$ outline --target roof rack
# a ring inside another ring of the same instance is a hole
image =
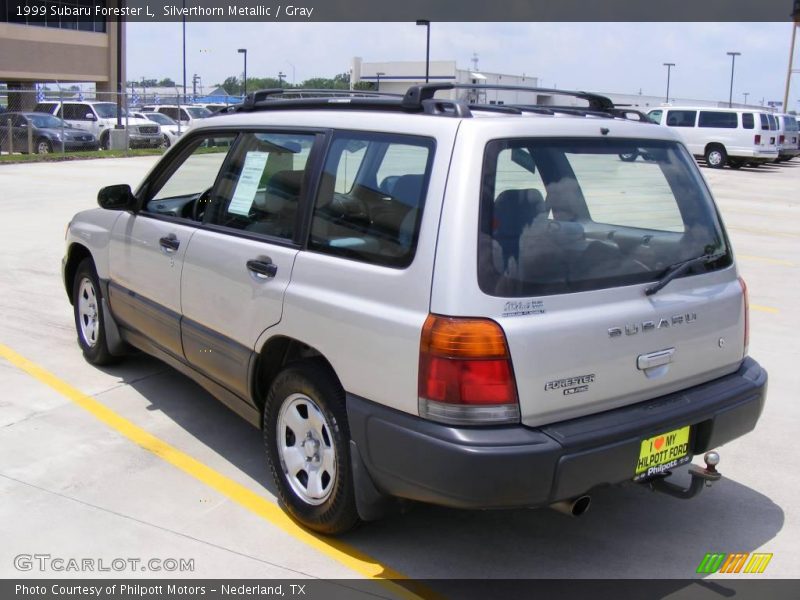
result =
[[[243,112],[269,110],[327,109],[338,110],[367,110],[420,113],[465,118],[472,117],[472,111],[479,111],[518,114],[529,112],[541,114],[553,114],[558,113],[611,118],[618,117],[620,112],[609,98],[595,93],[510,85],[436,83],[410,86],[404,95],[364,90],[350,90],[283,88],[259,90],[248,95],[242,103],[228,108],[226,112]],[[487,104],[434,98],[437,92],[453,89],[519,91],[543,94],[575,97],[587,101],[588,107],[555,106],[532,104]]]

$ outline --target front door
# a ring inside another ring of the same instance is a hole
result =
[[[215,181],[234,138],[233,134],[212,136],[216,144],[208,148],[211,137],[198,136],[182,151],[176,152],[168,163],[162,164],[141,187],[142,210],[135,214],[125,213],[115,222],[110,245],[110,265],[109,300],[113,314],[123,328],[143,336],[160,348],[181,359],[183,354],[180,332],[181,304],[180,284],[182,268],[190,240],[196,233],[202,207],[213,198]]]

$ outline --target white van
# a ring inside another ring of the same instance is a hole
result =
[[[677,129],[690,152],[696,156],[704,158],[708,166],[714,168],[722,168],[726,165],[736,169],[746,165],[755,165],[774,161],[778,158],[777,139],[777,124],[770,114],[759,110],[701,107],[665,107],[649,111],[648,116],[654,123]]]
[[[777,162],[789,161],[800,154],[798,123],[796,116],[785,114],[776,114],[775,117],[778,123],[778,147],[779,155]]]
[[[79,101],[65,101],[63,103],[55,100],[37,103],[35,111],[52,114],[61,118],[71,126],[88,131],[95,135],[98,139],[102,148],[107,150],[110,146],[110,130],[117,125],[117,104],[113,102]],[[124,107],[121,109],[122,125],[128,129],[128,138],[131,147],[159,147],[162,143],[162,134],[159,125],[149,120],[130,116]]]

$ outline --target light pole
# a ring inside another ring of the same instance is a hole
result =
[[[282,88],[283,88],[283,79],[287,76],[281,71],[280,70],[278,74],[279,82],[279,87]]]
[[[429,81],[430,54],[430,20],[417,20],[416,25],[426,27],[426,69],[425,82],[428,83]]]
[[[182,23],[182,52],[183,74],[183,101],[185,104],[186,98],[187,87],[186,68],[186,19],[185,15],[186,9],[186,4],[185,0],[183,0],[182,5],[183,10]]]
[[[240,48],[236,52],[243,54],[244,63],[243,80],[243,97],[247,95],[247,48]]]
[[[732,95],[734,75],[735,61],[736,56],[740,56],[742,54],[739,52],[727,52],[727,55],[731,56],[732,60],[731,75],[730,85],[729,100],[729,108],[732,107]]]
[[[666,102],[669,103],[669,96],[670,80],[671,68],[677,65],[674,63],[662,63],[664,64],[662,65],[667,67],[667,75],[666,98]]]
[[[748,91],[743,93],[744,99],[744,103],[746,106],[747,102],[747,98],[749,95]]]
[[[292,85],[295,86],[296,84],[296,80],[295,76],[296,72],[295,69],[295,65],[287,60],[287,64],[292,68]]]
[[[385,72],[376,72],[377,82],[376,91],[379,92],[380,90],[380,79],[382,75],[385,75]]]

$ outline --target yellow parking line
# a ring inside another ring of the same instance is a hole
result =
[[[755,261],[762,262],[775,265],[792,267],[797,266],[792,262],[787,260],[781,259],[777,259],[768,257],[764,257],[752,255],[740,254],[736,254],[736,259],[742,259],[748,261]]]
[[[351,546],[333,538],[323,538],[304,529],[291,520],[277,505],[158,438],[126,419],[95,399],[85,394],[6,346],[0,343],[0,356],[18,368],[61,394],[125,437],[213,489],[234,502],[263,518],[292,536],[365,577],[381,579],[406,579],[406,577]],[[409,580],[407,584],[401,585],[392,581],[381,582],[400,598],[421,598],[405,587],[417,588],[426,598],[433,594]]]
[[[773,307],[760,305],[750,303],[750,308],[757,311],[765,312],[773,314],[777,314],[780,312],[779,309]]]

